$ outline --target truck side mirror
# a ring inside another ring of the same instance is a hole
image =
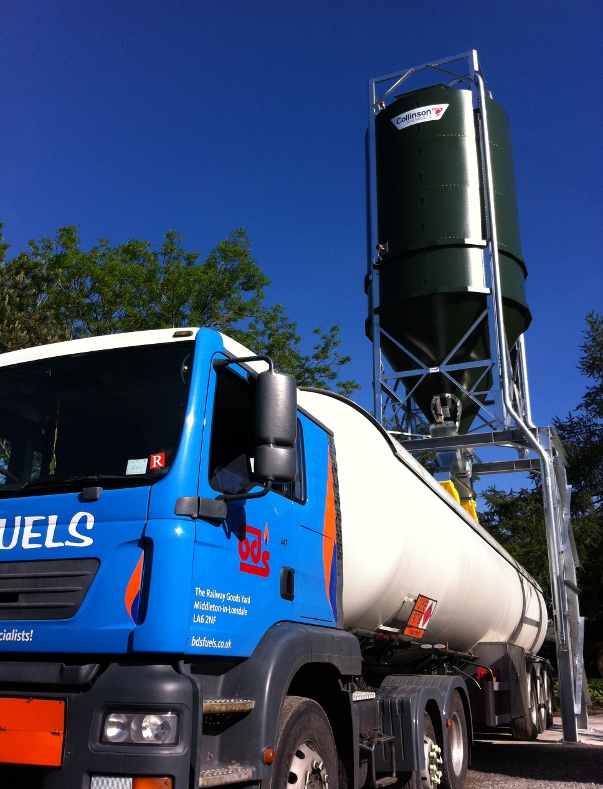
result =
[[[294,480],[296,475],[296,457],[295,446],[297,423],[297,386],[295,378],[291,375],[278,373],[269,370],[259,374],[256,381],[256,400],[255,423],[256,445],[254,467],[254,476],[261,481],[290,482]]]

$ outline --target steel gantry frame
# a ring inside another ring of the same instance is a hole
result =
[[[525,348],[522,334],[514,349],[514,364],[506,341],[495,206],[486,99],[489,95],[476,51],[471,51],[369,81],[368,178],[368,264],[367,287],[372,325],[373,354],[374,414],[379,421],[390,426],[392,418],[404,446],[413,453],[462,451],[472,462],[472,474],[507,473],[511,471],[536,471],[541,475],[561,703],[563,738],[569,742],[578,742],[578,727],[587,727],[582,658],[583,621],[580,617],[576,579],[577,557],[570,518],[570,488],[567,484],[564,453],[554,428],[532,425]],[[484,267],[488,292],[485,309],[451,352],[436,368],[428,368],[407,348],[381,329],[379,319],[379,243],[377,223],[375,118],[391,94],[412,77],[431,74],[448,77],[450,87],[457,84],[471,88],[480,119],[483,180],[488,223]],[[441,373],[455,383],[454,372],[471,367],[481,371],[468,395],[479,407],[476,426],[467,434],[433,438],[425,435],[427,426],[413,400],[413,394],[420,382],[431,373]],[[457,350],[480,322],[485,322],[490,340],[490,358],[461,364],[451,362]],[[387,368],[381,351],[382,340],[396,344],[416,366],[414,370],[398,371]],[[512,448],[517,459],[482,463],[475,453],[483,447]],[[414,384],[406,390],[403,383],[411,377]]]

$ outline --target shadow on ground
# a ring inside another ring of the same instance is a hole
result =
[[[588,731],[579,731],[580,743],[563,743],[560,723],[543,734],[536,742],[514,742],[509,733],[499,732],[477,733],[472,755],[472,762],[465,789],[487,789],[495,787],[523,787],[533,789],[548,787],[562,787],[566,789],[577,789],[581,787],[603,787],[603,719],[599,718],[594,727],[590,725]]]

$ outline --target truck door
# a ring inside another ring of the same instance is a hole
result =
[[[289,593],[294,567],[294,541],[292,537],[292,502],[284,485],[277,486],[262,498],[243,498],[228,502],[227,518],[220,522],[197,520],[193,573],[189,651],[249,656],[265,631],[275,622],[292,619],[292,601]],[[253,480],[253,456],[255,448],[255,378],[239,365],[214,368],[210,374],[198,496],[215,499],[222,494],[258,493],[262,490]]]
[[[302,468],[303,488],[298,490],[298,495],[292,495],[293,520],[296,542],[296,566],[293,616],[298,621],[325,626],[335,626],[338,618],[338,582],[340,570],[337,543],[337,516],[329,437],[324,428],[302,415],[298,422],[298,477]]]

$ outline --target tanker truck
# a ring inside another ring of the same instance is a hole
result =
[[[535,581],[487,534],[474,517],[363,409],[340,396],[322,390],[298,390],[293,377],[275,372],[270,358],[258,356],[214,330],[185,327],[88,338],[6,353],[0,357],[0,786],[24,789],[188,789],[236,784],[242,787],[463,787],[475,726],[509,726],[517,739],[532,739],[552,721],[550,666],[537,655],[548,625],[544,599]]]

